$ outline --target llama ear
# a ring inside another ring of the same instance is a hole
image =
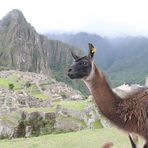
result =
[[[72,50],[71,49],[71,54],[75,61],[79,59],[79,57],[77,55],[76,56]]]
[[[93,59],[94,53],[96,52],[96,48],[90,43],[88,43],[89,47],[89,51],[88,56],[89,58]]]

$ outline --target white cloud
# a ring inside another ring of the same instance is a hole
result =
[[[79,31],[83,31],[96,33],[106,35],[112,35],[129,33],[132,34],[137,34],[148,35],[148,18],[147,16],[148,12],[147,8],[148,4],[147,0],[12,0],[14,1],[9,0],[1,1],[0,4],[0,19],[8,12],[12,9],[20,9],[23,13],[29,22],[40,32],[44,32],[48,30]]]

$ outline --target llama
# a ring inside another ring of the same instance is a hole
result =
[[[130,133],[133,133],[138,134],[145,138],[146,142],[144,146],[144,148],[148,148],[148,88],[143,87],[131,93],[125,98],[123,98],[114,93],[108,83],[105,76],[101,70],[97,68],[93,61],[94,54],[96,50],[93,45],[89,42],[89,52],[87,56],[81,57],[75,55],[72,51],[72,55],[74,59],[74,63],[71,66],[68,71],[68,76],[72,79],[82,79],[88,88],[90,92],[95,100],[96,104],[104,116],[105,116],[114,124],[118,127]],[[132,146],[133,148],[137,146]],[[133,142],[132,140],[131,143]]]
[[[132,133],[131,136],[129,133],[129,137],[132,147],[133,148],[137,148],[138,144],[138,135]]]

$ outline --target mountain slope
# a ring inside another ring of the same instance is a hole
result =
[[[96,46],[97,50],[96,54],[95,59],[101,68],[106,69],[110,66],[111,60],[112,54],[111,56],[110,47],[110,43],[102,37],[98,35],[94,34],[90,34],[83,32],[79,32],[81,33],[73,34],[52,34],[48,33],[46,34],[49,39],[56,39],[67,43],[82,49],[86,54],[88,51],[88,43],[90,42],[94,44]]]
[[[26,20],[21,11],[17,10],[11,10],[0,22],[0,65],[1,69],[16,69],[24,71],[28,71],[33,72],[42,73],[53,76],[54,77],[58,80],[65,82],[71,85],[75,88],[82,90],[85,90],[84,85],[82,87],[82,83],[77,83],[70,80],[67,76],[67,69],[72,62],[72,60],[70,50],[74,50],[77,54],[82,54],[82,51],[79,49],[62,42],[54,40],[50,40],[45,36],[38,34],[35,30]]]
[[[129,37],[125,38],[118,38],[114,40],[114,49],[116,52],[116,61],[111,65],[107,71],[111,80],[114,80],[114,84],[117,85],[119,85],[119,80],[121,85],[121,83],[129,83],[129,84],[133,83],[137,83],[144,84],[145,82],[146,77],[148,74],[148,68],[147,70],[148,64],[148,39],[143,37]]]

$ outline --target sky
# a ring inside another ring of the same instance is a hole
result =
[[[0,19],[7,14],[10,10],[14,9],[18,9],[22,11],[27,20],[39,33],[54,32],[77,32],[82,31],[86,32],[99,34],[105,36],[133,35],[137,35],[148,36],[148,0],[0,0]]]

